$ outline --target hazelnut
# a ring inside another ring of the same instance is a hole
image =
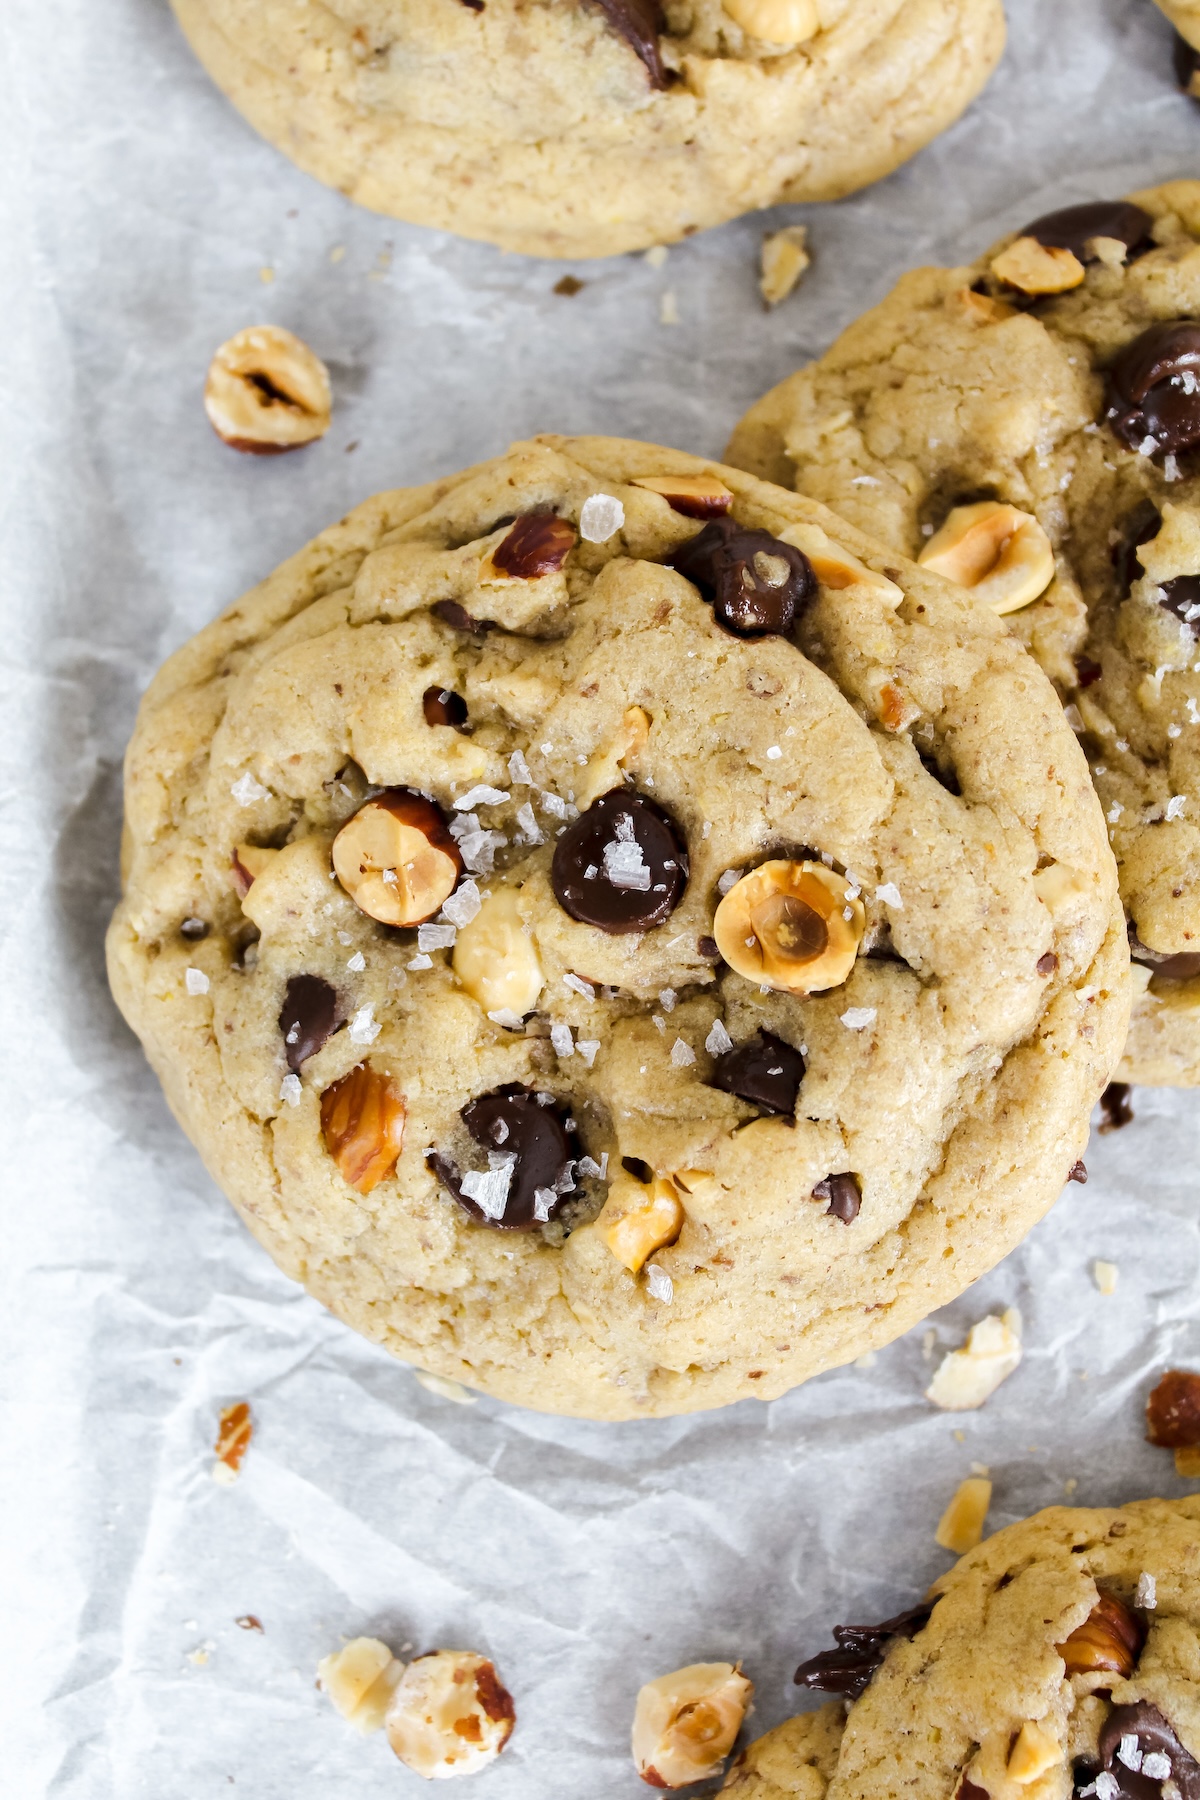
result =
[[[387,1645],[375,1638],[360,1637],[347,1642],[342,1649],[323,1658],[318,1665],[318,1686],[328,1697],[338,1713],[362,1733],[369,1734],[382,1726],[394,1690],[403,1672],[404,1664],[393,1656]]]
[[[632,1751],[638,1773],[649,1785],[661,1788],[676,1788],[714,1775],[732,1748],[753,1692],[753,1685],[740,1671],[739,1665],[727,1663],[694,1664],[643,1685],[638,1694],[632,1731]]]
[[[515,1710],[511,1696],[499,1681],[492,1661],[466,1651],[439,1651],[419,1657],[405,1669],[391,1698],[385,1721],[389,1745],[404,1765],[426,1778],[446,1778],[473,1773],[494,1760],[504,1748],[515,1726]]]
[[[1058,1739],[1037,1722],[1027,1721],[1021,1726],[1007,1759],[1006,1772],[1010,1779],[1022,1786],[1031,1784],[1063,1759],[1063,1751]]]
[[[919,564],[970,590],[973,596],[1001,616],[1016,611],[1037,599],[1054,578],[1054,553],[1046,532],[1032,515],[999,501],[986,501],[954,508],[918,556]]]
[[[941,1409],[958,1411],[977,1409],[1020,1364],[1022,1353],[1019,1314],[1010,1308],[1003,1316],[989,1315],[973,1327],[964,1346],[944,1357],[925,1396]]]
[[[981,325],[996,323],[1015,315],[1017,309],[1010,303],[978,292],[969,287],[963,287],[949,297],[947,305],[953,304],[959,307],[972,322]]]
[[[478,579],[482,585],[495,585],[541,578],[559,571],[576,542],[576,529],[570,522],[551,513],[534,512],[517,517],[504,536],[481,560]]]
[[[393,1171],[402,1148],[406,1116],[406,1100],[389,1076],[364,1061],[321,1094],[320,1114],[323,1143],[346,1182],[364,1196]]]
[[[622,769],[635,762],[647,743],[651,721],[649,714],[641,706],[630,706],[624,714],[614,740],[591,757],[575,790],[576,805],[583,811],[597,798],[620,784]]]
[[[244,898],[255,880],[279,854],[279,850],[247,844],[240,844],[235,847],[231,859],[231,873],[234,886],[240,898]]]
[[[462,857],[438,806],[418,793],[402,788],[388,788],[361,807],[338,832],[332,847],[332,864],[340,883],[362,912],[384,924],[410,927],[432,918],[453,890],[463,867]]]
[[[716,475],[679,475],[633,478],[631,485],[659,495],[676,512],[687,517],[706,519],[722,515],[731,508],[734,495]]]
[[[722,0],[724,10],[745,32],[761,41],[774,44],[799,44],[815,36],[821,25],[816,0]]]
[[[1129,1678],[1139,1658],[1146,1634],[1135,1615],[1115,1596],[1101,1593],[1096,1605],[1083,1623],[1062,1643],[1056,1646],[1064,1661],[1066,1676],[1085,1675],[1100,1671],[1119,1674],[1124,1680]]]
[[[898,607],[903,598],[903,591],[896,583],[869,568],[851,553],[829,538],[821,527],[810,524],[792,525],[780,534],[782,539],[800,549],[807,558],[819,583],[828,589],[843,589],[853,586],[864,586],[873,590],[878,597],[891,607]]]
[[[991,260],[990,267],[992,274],[1003,283],[1028,295],[1042,295],[1059,293],[1077,287],[1085,280],[1084,266],[1070,249],[1042,244],[1035,238],[1026,236],[1018,238]]]
[[[236,1479],[253,1434],[253,1423],[248,1402],[240,1401],[224,1409],[220,1415],[218,1436],[213,1448],[217,1459],[216,1469],[221,1471],[219,1479],[228,1484]]]
[[[205,412],[218,435],[233,448],[255,454],[274,454],[299,448],[323,436],[330,424],[332,401],[328,369],[296,335],[280,327],[264,326],[245,329],[219,347],[210,364],[204,390]]]
[[[655,1176],[646,1184],[625,1172],[613,1179],[598,1222],[609,1248],[620,1263],[632,1273],[637,1273],[652,1254],[676,1241],[683,1226],[685,1215],[678,1189],[670,1178]]]
[[[818,863],[775,860],[766,862],[737,881],[717,907],[712,931],[721,954],[735,971],[752,981],[792,993],[805,994],[835,987],[845,981],[856,958],[865,925],[865,909],[846,878]]]
[[[961,1483],[939,1521],[935,1536],[938,1545],[956,1555],[964,1555],[982,1541],[983,1529],[990,1503],[992,1488],[991,1481],[983,1477],[969,1477]]]
[[[1068,910],[1088,892],[1091,884],[1086,876],[1064,864],[1052,861],[1034,873],[1032,878],[1035,891],[1053,917]]]
[[[475,917],[459,928],[452,959],[452,968],[467,992],[487,1013],[504,1012],[517,1019],[533,1011],[545,980],[534,942],[522,919],[517,887],[501,887],[483,902]]]
[[[806,248],[807,228],[800,224],[784,227],[764,237],[761,252],[760,292],[766,307],[774,308],[791,294],[810,265],[811,259]]]

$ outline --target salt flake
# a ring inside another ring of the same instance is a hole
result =
[[[280,1099],[293,1108],[299,1105],[302,1092],[302,1086],[299,1076],[294,1073],[289,1073],[282,1080],[280,1090]]]
[[[898,887],[893,882],[887,882],[877,886],[875,890],[875,899],[898,910],[903,910],[903,901]]]
[[[877,1016],[877,1008],[871,1007],[851,1007],[840,1016],[840,1022],[849,1029],[855,1031],[863,1030],[873,1024]]]
[[[518,748],[511,753],[508,759],[508,769],[511,782],[515,785],[532,785],[532,778],[524,752]]]
[[[433,966],[432,959],[428,954],[420,953],[407,962],[406,966],[407,970],[416,971],[427,970]]]
[[[1153,1574],[1143,1571],[1139,1577],[1135,1598],[1135,1604],[1147,1610],[1154,1610],[1157,1604],[1156,1595],[1156,1578]]]
[[[382,1024],[374,1019],[373,1005],[368,1004],[357,1010],[349,1028],[350,1041],[356,1044],[369,1044],[377,1038],[382,1028]]]
[[[589,1068],[593,1066],[596,1055],[600,1047],[600,1040],[579,1039],[576,1043],[575,1048]]]
[[[733,1048],[733,1041],[722,1021],[718,1019],[713,1024],[705,1040],[706,1051],[712,1056],[717,1057],[725,1054]]]
[[[456,926],[449,924],[427,923],[419,926],[417,939],[419,952],[452,948],[456,940],[457,932]]]
[[[673,1300],[673,1282],[667,1272],[654,1262],[647,1265],[647,1290],[653,1298],[665,1304],[670,1304]]]
[[[468,811],[479,805],[498,805],[503,803],[509,798],[506,791],[484,784],[479,784],[453,802],[456,812]]]
[[[587,497],[580,511],[579,522],[580,535],[589,543],[606,543],[625,524],[625,511],[620,499],[603,493],[597,493]]]
[[[246,771],[230,788],[231,795],[240,807],[248,807],[269,797],[270,790],[257,781],[250,772]]]
[[[466,927],[481,911],[482,901],[478,886],[474,879],[468,878],[461,883],[455,892],[450,895],[443,905],[440,918],[457,928]]]
[[[557,1055],[562,1058],[569,1057],[574,1054],[575,1044],[570,1026],[562,1023],[551,1024],[550,1036],[553,1047]]]
[[[695,1051],[681,1038],[677,1038],[674,1043],[670,1054],[673,1065],[680,1067],[685,1067],[695,1063],[696,1059]]]
[[[185,972],[185,984],[186,992],[191,996],[203,995],[209,991],[210,983],[208,976],[202,971],[193,967],[188,967]]]
[[[356,972],[361,972],[365,970],[366,965],[365,958],[362,952],[358,951],[353,954],[347,961],[346,965],[347,969]]]

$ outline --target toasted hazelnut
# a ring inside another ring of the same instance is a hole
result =
[[[1015,315],[1017,309],[1009,303],[978,292],[969,287],[963,287],[950,296],[948,301],[959,307],[974,323],[985,325],[998,322]]]
[[[248,1402],[240,1401],[224,1409],[220,1415],[218,1434],[214,1449],[217,1460],[216,1470],[222,1471],[217,1478],[227,1484],[235,1480],[253,1434],[253,1424]]]
[[[584,811],[598,797],[619,784],[622,770],[635,762],[647,743],[651,721],[650,716],[641,706],[632,706],[624,713],[620,727],[613,740],[592,756],[576,785],[575,802]]]
[[[1022,1353],[1019,1315],[1011,1308],[1003,1316],[989,1315],[973,1327],[963,1348],[946,1354],[925,1394],[927,1398],[944,1410],[970,1410],[979,1407],[1020,1364]]]
[[[404,1670],[404,1664],[393,1656],[387,1645],[375,1638],[359,1637],[348,1642],[339,1650],[323,1658],[318,1665],[318,1686],[328,1697],[339,1714],[363,1734],[373,1733],[382,1726],[395,1688]]]
[[[781,539],[802,550],[811,565],[818,582],[828,589],[844,589],[853,586],[867,586],[889,606],[898,607],[903,598],[903,591],[895,582],[869,568],[842,546],[835,542],[818,526],[805,523],[791,526],[780,533]]]
[[[835,987],[845,981],[855,960],[866,923],[862,901],[853,894],[846,878],[818,863],[771,860],[742,877],[721,900],[714,917],[713,934],[722,956],[736,972],[755,982],[787,992],[805,994]]]
[[[1031,1784],[1063,1759],[1063,1751],[1058,1739],[1037,1722],[1027,1721],[1022,1726],[1015,1739],[1007,1761],[1006,1772],[1013,1781],[1022,1786]]]
[[[423,796],[408,789],[388,788],[360,808],[339,831],[332,845],[332,865],[341,885],[365,914],[391,926],[413,926],[433,917],[452,892],[463,869],[462,857],[438,806]]]
[[[708,474],[696,475],[679,474],[664,476],[651,476],[632,479],[631,485],[659,495],[675,511],[687,517],[708,519],[728,513],[735,496],[717,476]]]
[[[240,898],[244,898],[255,880],[279,854],[279,850],[247,844],[238,844],[231,857],[231,873],[234,886]]]
[[[985,501],[953,508],[941,527],[919,553],[919,564],[970,590],[976,598],[1001,616],[1015,611],[1037,599],[1054,577],[1054,553],[1046,532],[1032,515],[999,501]]]
[[[502,886],[483,902],[477,915],[458,930],[451,966],[465,989],[486,1013],[505,1012],[516,1018],[533,1011],[545,980],[533,939],[522,920],[518,888]]]
[[[364,1061],[322,1093],[320,1103],[321,1130],[325,1146],[346,1182],[365,1196],[394,1169],[402,1147],[406,1117],[406,1100],[389,1076]]]
[[[791,294],[810,265],[811,259],[806,249],[807,228],[799,224],[784,227],[764,237],[761,252],[760,292],[766,306],[772,309]]]
[[[210,364],[204,390],[205,412],[218,435],[233,448],[255,454],[275,454],[299,448],[323,436],[330,424],[332,401],[328,370],[318,357],[295,335],[281,327],[263,326],[244,329],[219,347]]]
[[[515,520],[502,539],[485,554],[480,563],[479,580],[482,585],[497,585],[509,582],[539,579],[559,571],[576,542],[576,529],[570,522],[551,513],[534,512],[522,515]]]
[[[504,1748],[515,1726],[515,1709],[511,1696],[499,1681],[492,1661],[466,1651],[439,1651],[418,1658],[406,1667],[392,1696],[385,1722],[389,1744],[402,1763],[425,1778],[447,1778],[473,1773],[494,1760]]]
[[[623,1172],[611,1182],[605,1204],[597,1220],[609,1248],[620,1263],[635,1275],[654,1252],[675,1242],[682,1228],[685,1215],[678,1188],[672,1180],[656,1175],[646,1184]]]
[[[1056,1647],[1063,1658],[1066,1676],[1091,1674],[1099,1671],[1116,1673],[1128,1680],[1136,1664],[1145,1640],[1145,1633],[1137,1617],[1115,1596],[1102,1593],[1087,1619]]]
[[[935,1536],[937,1544],[959,1556],[974,1548],[982,1541],[983,1529],[990,1503],[992,1483],[984,1477],[969,1477],[961,1483],[939,1521]]]
[[[753,1685],[736,1664],[725,1663],[694,1664],[643,1685],[638,1694],[632,1731],[632,1751],[638,1773],[647,1784],[659,1788],[675,1788],[715,1775],[733,1746],[753,1692]]]
[[[816,34],[821,25],[816,0],[723,0],[724,11],[746,32],[764,42],[775,44],[793,44],[805,42]]]
[[[1091,884],[1086,876],[1065,864],[1050,862],[1043,868],[1035,872],[1032,878],[1035,891],[1053,917],[1068,910],[1088,892]]]
[[[1079,286],[1085,278],[1084,266],[1070,249],[1042,244],[1034,237],[1020,237],[990,261],[992,275],[1007,285],[1029,295],[1043,295],[1063,292]]]

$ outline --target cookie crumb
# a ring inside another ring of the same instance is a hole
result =
[[[1110,1296],[1116,1292],[1119,1270],[1115,1263],[1099,1260],[1094,1261],[1092,1271],[1096,1286],[1102,1295]]]
[[[792,224],[764,237],[761,252],[760,292],[766,309],[773,309],[793,292],[812,262],[806,248],[807,227]]]

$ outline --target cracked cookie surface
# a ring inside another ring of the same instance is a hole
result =
[[[990,500],[1032,515],[1053,553],[1053,579],[1005,621],[1053,679],[1084,744],[1106,815],[1133,941],[1137,992],[1122,1079],[1153,1084],[1196,1085],[1200,1079],[1200,403],[1191,363],[1140,368],[1140,358],[1170,337],[1179,352],[1200,313],[1200,182],[1180,181],[1090,209],[1080,230],[1043,228],[1057,266],[1023,233],[1024,266],[1009,238],[969,266],[916,269],[817,360],[773,389],[741,420],[727,454],[734,463],[810,494],[905,553],[918,556],[956,508]],[[1038,284],[1067,283],[1059,293],[1024,293],[996,271]],[[1124,390],[1131,379],[1143,392],[1135,403]],[[1163,402],[1177,409],[1171,424],[1160,411]]]
[[[427,488],[380,495],[327,531],[169,659],[146,695],[128,757],[126,890],[108,936],[112,989],[210,1169],[278,1263],[347,1321],[412,1364],[536,1408],[608,1418],[659,1415],[774,1394],[895,1336],[992,1266],[1051,1205],[1077,1156],[1127,1027],[1127,948],[1102,818],[1080,753],[1049,683],[989,613],[805,499],[684,454],[620,440],[543,438]]]
[[[507,0],[338,0],[173,0],[176,15],[208,72],[255,128],[314,176],[375,210],[535,255],[591,258],[668,242],[741,213],[780,202],[836,198],[886,175],[953,121],[982,87],[1004,47],[1001,0],[832,0],[784,8],[803,41],[765,41],[734,21],[733,13],[779,35],[772,0],[742,0],[728,11],[712,0]]]

